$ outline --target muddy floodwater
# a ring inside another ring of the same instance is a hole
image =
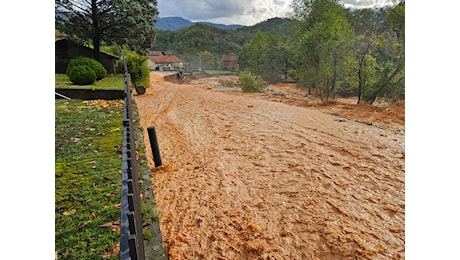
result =
[[[272,101],[261,94],[248,94],[237,91],[219,91],[212,87],[219,82],[214,77],[179,84],[154,80],[146,94],[135,97],[144,134],[150,166],[153,167],[146,128],[155,125],[163,163],[163,166],[153,170],[153,185],[165,248],[171,259],[404,259],[405,253],[405,170],[404,127],[401,123],[385,127],[338,120],[322,108],[294,105],[283,101],[281,96]],[[371,116],[379,117],[377,111]],[[396,125],[400,131],[393,130]]]

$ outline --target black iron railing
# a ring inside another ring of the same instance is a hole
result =
[[[131,89],[129,86],[129,80],[127,66],[123,49],[122,52],[122,57],[124,65],[125,81],[124,104],[123,133],[122,158],[122,196],[121,200],[120,257],[121,260],[126,260],[130,259],[135,260],[145,260],[144,245],[142,227],[142,222],[140,198],[140,189],[138,175],[136,155],[136,147],[134,139],[133,122],[131,108]]]

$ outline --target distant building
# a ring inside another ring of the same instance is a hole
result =
[[[93,58],[93,49],[79,44],[70,40],[66,39],[63,39],[55,41],[55,73],[66,73],[67,66],[71,59],[82,57],[88,57]],[[114,55],[100,52],[100,61],[109,74],[114,74],[116,70],[116,63],[120,58]]]
[[[150,70],[153,71],[176,71],[183,70],[183,64],[181,60],[175,56],[170,55],[150,55],[152,56],[148,56],[148,65]],[[152,52],[148,53],[152,54]]]
[[[151,51],[146,55],[149,56],[159,56],[168,55],[166,52],[162,51]]]
[[[222,58],[223,63],[226,68],[230,70],[237,70],[238,68],[238,56],[232,55],[224,55]]]

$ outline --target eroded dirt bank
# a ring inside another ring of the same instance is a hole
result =
[[[269,101],[250,95],[219,92],[209,87],[210,79],[202,80],[180,85],[167,82],[155,82],[145,95],[135,97],[145,137],[147,126],[156,126],[164,166],[155,170],[153,182],[165,248],[172,259],[404,259],[404,134],[367,125],[334,121],[333,117],[318,110]],[[154,166],[148,148],[149,165]]]

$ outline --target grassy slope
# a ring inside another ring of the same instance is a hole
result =
[[[121,147],[122,133],[123,101],[105,101],[101,100],[89,101],[70,101],[56,100],[55,115],[55,206],[55,247],[60,259],[100,259],[119,243],[119,231],[116,225],[110,225],[106,227],[99,227],[105,223],[117,222],[120,217],[119,205],[120,201],[121,177]],[[114,255],[110,259],[117,259],[118,255]]]

